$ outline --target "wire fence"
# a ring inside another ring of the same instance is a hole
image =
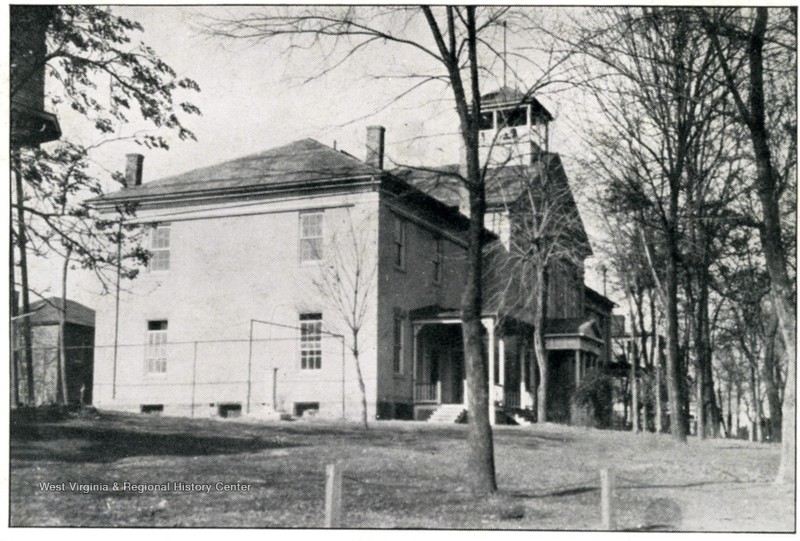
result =
[[[92,402],[99,407],[104,405],[149,413],[167,413],[195,416],[223,415],[232,416],[266,410],[283,411],[299,414],[312,409],[328,417],[343,417],[356,414],[360,403],[359,382],[353,361],[347,354],[343,336],[319,333],[306,341],[294,335],[221,340],[164,341],[152,338],[146,343],[99,344],[93,347],[77,346],[65,348],[68,373],[68,385],[89,387],[94,391]],[[55,402],[59,381],[58,363],[60,347],[31,347],[37,403]],[[27,375],[24,348],[14,347],[16,384],[20,401],[25,401]],[[93,374],[79,375],[71,368],[78,363],[93,365]],[[375,385],[375,375],[364,383]]]

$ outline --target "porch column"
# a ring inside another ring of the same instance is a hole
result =
[[[498,391],[501,396],[498,396],[497,399],[502,402],[505,403],[505,342],[503,338],[498,338],[499,371],[499,379],[498,383],[500,390]]]
[[[413,355],[412,382],[412,402],[416,402],[417,398],[417,387],[416,387],[418,376],[418,361],[419,355],[418,336],[421,330],[421,326],[412,324],[413,345],[412,346]]]
[[[576,387],[580,385],[581,379],[581,375],[582,353],[578,348],[575,352],[575,383]]]
[[[519,407],[524,409],[527,405],[527,400],[525,388],[526,359],[528,358],[526,346],[521,339],[517,354],[519,361],[520,368],[519,401]]]
[[[496,421],[494,413],[494,401],[495,397],[494,388],[494,371],[495,343],[493,319],[489,318],[485,318],[481,320],[483,325],[487,329],[488,343],[488,392],[488,410],[490,425],[494,425]]]

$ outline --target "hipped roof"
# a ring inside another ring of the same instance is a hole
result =
[[[144,183],[139,186],[129,186],[96,200],[108,203],[125,200],[141,201],[162,196],[187,195],[197,193],[218,193],[245,192],[261,188],[288,185],[300,186],[313,184],[320,181],[375,176],[383,175],[383,171],[367,164],[346,153],[333,149],[309,137],[283,146],[202,168]]]
[[[543,116],[549,121],[553,120],[551,113],[530,93],[524,93],[516,88],[502,87],[496,91],[485,94],[481,98],[481,110],[490,110],[497,109],[509,106],[515,106],[525,104],[531,104],[534,116]]]
[[[152,203],[168,203],[185,201],[193,198],[242,197],[291,191],[313,190],[334,187],[349,189],[368,183],[381,187],[417,207],[449,222],[458,231],[468,230],[468,219],[450,206],[385,171],[364,163],[351,155],[307,138],[274,149],[152,181],[138,186],[131,186],[90,201],[99,207],[108,207],[123,202]],[[490,238],[494,235],[487,231]]]

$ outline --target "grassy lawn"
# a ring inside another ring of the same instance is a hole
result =
[[[395,528],[592,530],[600,527],[599,468],[613,467],[617,477],[616,503],[619,528],[632,529],[644,525],[651,510],[680,509],[680,529],[696,531],[793,531],[795,518],[794,487],[774,487],[770,482],[778,467],[778,446],[731,440],[690,441],[686,446],[673,443],[669,436],[641,435],[558,426],[496,427],[495,444],[499,495],[486,500],[471,499],[466,481],[466,426],[402,422],[376,422],[368,432],[353,424],[313,421],[264,423],[152,417],[103,413],[93,416],[12,428],[10,521],[12,526],[239,527],[322,527],[323,521],[325,465],[338,461],[344,465],[344,528]],[[112,490],[114,484],[171,484],[170,490]],[[210,491],[174,491],[175,482],[213,485]],[[216,483],[251,485],[249,490],[217,490]],[[67,485],[64,493],[40,488],[41,482]],[[105,485],[84,490],[70,490],[70,483]]]

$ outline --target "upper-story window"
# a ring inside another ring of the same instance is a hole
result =
[[[299,234],[299,252],[300,262],[319,261],[323,259],[323,237],[324,215],[323,211],[314,211],[300,213]]]
[[[148,321],[147,330],[146,363],[145,369],[147,375],[161,375],[166,374],[167,368],[167,332],[168,324],[167,320],[154,320]]]
[[[405,269],[406,257],[406,221],[398,216],[394,215],[393,218],[393,247],[394,251],[393,256],[394,266],[400,269]]]
[[[300,345],[301,369],[306,370],[316,370],[321,369],[322,349],[322,313],[304,313],[299,315],[300,323]]]
[[[163,223],[158,225],[151,231],[151,244],[150,248],[151,256],[149,263],[149,268],[151,272],[167,271],[170,267],[170,223]]]
[[[403,373],[403,343],[404,339],[403,334],[403,318],[397,314],[394,317],[393,340],[393,372],[399,375]]]
[[[433,284],[440,284],[442,279],[443,265],[444,256],[443,255],[443,240],[439,237],[435,237],[435,250],[432,263],[433,263]]]

